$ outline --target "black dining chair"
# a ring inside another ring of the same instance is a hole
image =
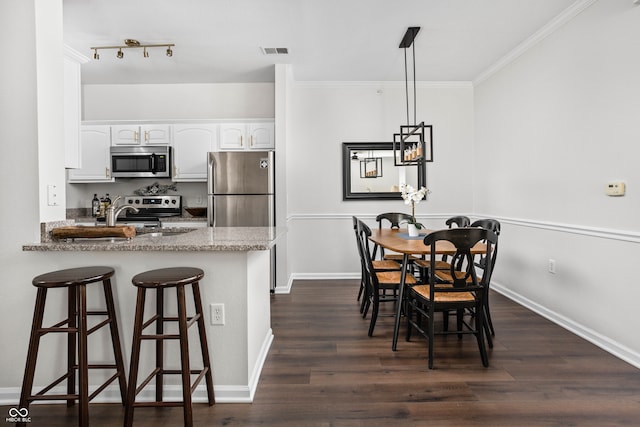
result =
[[[485,328],[485,334],[489,347],[492,348],[493,344],[492,336],[496,336],[492,321],[489,306],[489,291],[491,279],[497,257],[498,245],[498,238],[492,247],[493,253],[490,262],[493,264],[487,270],[487,259],[484,255],[475,257],[474,262],[476,268],[489,273],[487,280],[487,295],[485,299],[483,307],[485,320],[484,324]],[[470,224],[470,227],[477,228],[482,228],[492,232],[499,238],[501,227],[499,221],[492,219],[481,219]],[[450,280],[450,273],[445,270],[436,270],[436,277],[445,280]],[[474,310],[467,310],[472,315],[476,314]],[[445,325],[448,323],[445,319]]]
[[[495,253],[494,246],[497,242],[497,236],[492,232],[482,228],[464,228],[442,229],[427,235],[423,243],[431,248],[430,259],[433,264],[436,260],[436,245],[440,242],[448,242],[454,246],[456,251],[452,258],[448,282],[436,276],[439,270],[429,269],[428,282],[407,288],[407,338],[408,342],[414,329],[427,338],[428,344],[428,367],[432,370],[434,362],[434,335],[439,334],[457,334],[461,339],[463,334],[473,334],[476,338],[483,366],[488,367],[489,363],[485,344],[484,304],[488,290],[488,281],[491,275],[492,258]],[[435,332],[435,313],[439,311],[455,311],[458,315],[456,331],[443,330]],[[471,250],[477,243],[482,241],[486,242],[486,268],[480,278],[476,272],[476,266]],[[473,322],[467,322],[462,314],[467,309],[473,310],[476,314]],[[464,266],[459,271],[455,265]]]
[[[389,302],[398,303],[398,291],[400,287],[402,273],[399,269],[391,271],[382,271],[376,270],[372,259],[368,237],[371,235],[371,229],[363,222],[358,220],[357,229],[360,237],[361,249],[361,255],[365,272],[365,285],[367,289],[364,300],[363,313],[363,318],[365,318],[370,307],[372,309],[368,336],[372,336],[379,313],[380,304]],[[411,274],[407,273],[405,283],[409,285],[413,285],[417,283],[415,279]],[[387,294],[387,290],[393,290],[393,294]],[[390,316],[396,316],[394,311]]]
[[[413,219],[412,215],[404,213],[393,212],[381,213],[376,218],[380,230],[383,226],[387,226],[392,229],[399,229],[402,223]],[[380,255],[381,259],[393,260],[394,261],[401,262],[403,258],[403,254],[387,253],[385,255],[384,248],[380,248]],[[409,260],[410,264],[419,258],[410,255]],[[375,246],[372,256],[375,260],[378,247]]]
[[[501,231],[501,226],[500,222],[494,219],[481,219],[474,222],[469,226],[474,227],[480,227],[493,232],[499,238]],[[485,309],[485,314],[486,324],[490,332],[490,336],[488,333],[488,340],[492,348],[492,341],[491,336],[495,336],[495,332],[490,313],[489,304],[489,294],[487,291],[487,296],[484,307]],[[490,267],[490,274],[492,274],[494,270],[497,257],[498,247],[498,241],[497,241],[493,248],[494,253],[490,260],[492,264]],[[480,257],[476,262],[476,266],[484,270],[486,268],[487,258]],[[491,277],[490,275],[487,286],[489,286],[491,281]]]
[[[471,222],[469,218],[465,216],[455,216],[447,219],[445,223],[449,229],[454,228],[454,224],[457,227],[468,227]],[[431,260],[423,259],[418,260],[414,261],[415,266],[419,269],[420,275],[421,280],[423,281],[432,265],[430,261]],[[450,268],[450,263],[447,261],[448,257],[446,254],[442,255],[441,259],[436,260],[434,268],[438,270],[445,270]]]
[[[360,220],[354,215],[352,219],[359,257],[360,258],[361,274],[359,290],[357,298],[357,301],[361,301],[362,296],[367,293],[366,278],[366,273],[362,251],[362,245],[360,233],[358,231],[358,223]],[[401,266],[397,262],[390,260],[372,260],[373,268],[377,271],[389,271],[400,270]],[[366,299],[366,295],[362,300],[360,308],[360,312],[363,312]]]

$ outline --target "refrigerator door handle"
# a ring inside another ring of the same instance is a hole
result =
[[[210,195],[207,198],[207,202],[208,222],[208,226],[210,227],[214,227],[215,225],[215,218],[214,201],[214,197]]]

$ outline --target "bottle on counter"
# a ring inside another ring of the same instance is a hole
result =
[[[109,207],[110,206],[112,202],[110,197],[108,192],[107,194],[106,192],[105,201],[106,203],[106,207]]]
[[[104,197],[100,198],[99,208],[99,212],[98,216],[101,217],[105,217],[106,213],[106,201]]]
[[[93,217],[97,217],[99,215],[100,211],[100,201],[98,198],[96,193],[95,192],[92,201],[91,211]]]

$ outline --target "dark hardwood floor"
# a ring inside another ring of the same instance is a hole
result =
[[[272,324],[275,337],[252,404],[194,404],[194,421],[197,426],[394,426],[402,425],[477,426],[585,426],[640,425],[640,371],[582,339],[495,293],[491,294],[491,309],[496,332],[494,347],[489,353],[490,368],[482,366],[475,339],[469,335],[458,341],[456,336],[436,337],[434,370],[427,369],[426,342],[415,334],[411,342],[404,341],[404,325],[396,353],[391,351],[392,317],[379,317],[373,338],[367,336],[369,319],[362,319],[358,311],[356,281],[297,281],[291,295],[272,295]],[[76,424],[76,409],[60,405],[31,405],[31,426],[66,426]],[[182,425],[182,408],[140,408],[135,410],[135,426]],[[91,426],[116,426],[122,424],[123,408],[113,404],[90,404]],[[6,416],[10,407],[5,406],[1,409]]]

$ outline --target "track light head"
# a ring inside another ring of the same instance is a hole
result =
[[[116,55],[118,59],[122,59],[124,55],[122,51],[122,49],[119,49]]]
[[[148,58],[149,56],[149,54],[146,47],[144,47],[143,52],[143,56],[144,58]]]
[[[94,49],[94,53],[93,57],[95,60],[99,60],[100,58],[99,53],[98,55],[98,50],[96,49]]]
[[[166,56],[171,57],[172,57],[173,52],[170,46],[168,46],[166,52]]]

